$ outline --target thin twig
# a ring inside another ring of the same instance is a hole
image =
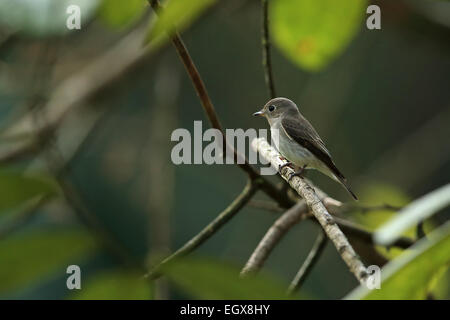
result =
[[[400,206],[396,206],[388,204],[372,205],[352,204],[346,204],[342,206],[342,208],[345,212],[358,211],[356,212],[366,213],[376,211],[380,211],[384,210],[389,211],[399,211],[403,208]]]
[[[340,229],[335,220],[329,213],[311,186],[302,178],[295,176],[289,180],[290,176],[294,171],[287,166],[282,169],[281,175],[299,195],[303,198],[313,214],[325,231],[329,239],[333,242],[341,257],[359,282],[364,284],[368,274],[364,265],[356,253],[344,234]],[[276,168],[285,163],[278,151],[271,147],[263,137],[252,141],[253,148],[258,152]]]
[[[333,215],[336,222],[344,233],[368,244],[376,245],[373,240],[373,233],[362,226],[356,223],[336,216],[336,214],[346,213],[346,209],[341,210],[341,206],[346,208],[346,204],[341,203],[338,201],[329,197],[325,197],[322,201],[329,212]],[[263,200],[252,200],[249,204],[249,206],[265,210],[276,213],[281,213],[285,211],[283,208],[279,207],[277,203],[275,202]],[[391,244],[391,247],[396,247],[406,249],[413,245],[415,241],[413,239],[406,237],[401,237]],[[330,205],[332,201],[334,205]]]
[[[323,230],[320,230],[312,248],[303,264],[294,278],[290,285],[288,289],[288,294],[293,294],[298,291],[301,286],[304,282],[314,266],[320,257],[326,246],[327,238]]]
[[[273,201],[264,200],[260,200],[252,199],[248,204],[249,207],[266,210],[268,211],[280,213],[285,211],[286,210],[279,206],[279,204]]]
[[[262,62],[265,74],[265,80],[267,88],[268,88],[269,96],[271,99],[276,97],[275,85],[274,84],[271,59],[270,42],[269,27],[268,0],[261,0],[262,10]]]
[[[246,263],[240,274],[243,277],[249,274],[255,273],[261,268],[271,252],[276,245],[288,231],[292,227],[303,219],[307,217],[308,211],[305,202],[300,201],[278,218],[266,233]]]
[[[348,213],[353,211],[357,211],[366,213],[374,211],[388,210],[389,211],[399,211],[402,207],[398,206],[394,206],[389,204],[373,205],[354,204],[348,203],[342,203],[330,197],[322,198],[322,201],[331,214],[339,214]],[[259,200],[253,199],[249,204],[249,206],[262,209],[269,211],[276,212],[284,212],[285,210],[281,207],[276,202],[267,200]]]
[[[155,279],[161,276],[161,270],[168,264],[179,258],[188,254],[197,248],[212,236],[238,212],[248,203],[258,189],[259,185],[258,180],[249,180],[247,184],[239,196],[223,211],[211,222],[196,235],[179,249],[148,272],[145,276],[151,279]]]
[[[369,244],[376,245],[376,244],[373,240],[373,233],[360,226],[355,223],[349,221],[338,217],[334,217],[334,219],[344,233],[348,234],[357,238],[360,240],[365,242]],[[390,245],[390,247],[396,247],[406,249],[412,246],[415,241],[409,238],[405,237],[399,237],[395,242]]]
[[[247,173],[250,179],[261,179],[261,190],[265,192],[268,196],[280,203],[285,208],[293,205],[293,203],[286,195],[286,193],[282,192],[274,185],[257,173],[257,172],[248,162],[245,156],[240,154],[231,146],[227,142],[221,125],[213,104],[208,94],[207,90],[195,64],[180,36],[176,31],[171,36],[171,40],[190,78],[196,92],[199,98],[203,108],[213,128],[220,130],[222,132],[224,156],[228,154],[228,149],[233,154],[235,159],[241,159],[243,163],[236,163],[240,168]],[[148,0],[155,13],[159,14],[163,9],[160,5],[158,0]]]

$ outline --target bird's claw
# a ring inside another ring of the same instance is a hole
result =
[[[291,162],[287,162],[281,165],[279,165],[278,170],[280,174],[283,168],[288,166],[289,167],[293,168],[291,167],[292,165],[292,163]]]
[[[288,180],[286,181],[290,182],[291,179],[296,176],[301,177],[299,178],[303,179],[303,174],[304,170],[306,167],[306,165],[302,166],[304,167],[301,167],[299,171],[291,173],[289,176]]]
[[[300,172],[294,172],[290,174],[287,181],[289,182],[291,181],[293,177],[297,176],[301,178],[302,180],[303,178],[302,173]]]

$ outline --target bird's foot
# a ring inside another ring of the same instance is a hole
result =
[[[294,172],[289,175],[288,181],[289,183],[291,179],[296,176],[301,177],[299,178],[303,179],[303,173],[305,169],[307,166],[308,165],[303,165],[305,166],[301,167],[299,171],[295,172]]]
[[[278,170],[281,175],[282,168],[283,169],[285,167],[289,167],[293,169],[293,165],[292,163],[288,161],[288,162],[285,163],[281,165],[279,165]],[[280,157],[280,160],[286,160],[285,158],[281,159],[283,157]]]

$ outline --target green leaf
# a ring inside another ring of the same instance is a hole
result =
[[[403,207],[412,201],[411,197],[406,194],[403,190],[394,185],[384,183],[372,182],[360,191],[361,202],[361,206],[379,206],[386,204],[397,207]],[[371,230],[375,230],[398,214],[396,211],[381,208],[378,210],[370,211],[370,213],[365,213],[355,214],[355,218],[357,222],[362,224]],[[358,213],[358,209],[355,209],[355,213]]]
[[[0,170],[0,215],[5,212],[26,204],[28,202],[42,196],[56,194],[60,191],[57,184],[51,177],[44,175],[37,175],[25,174],[22,172],[11,170]]]
[[[149,3],[145,0],[107,0],[102,3],[100,8],[99,15],[100,19],[108,25],[115,28],[121,29],[125,28],[129,26],[138,19],[143,14],[144,10]]]
[[[111,271],[98,274],[87,280],[85,285],[83,282],[81,289],[77,291],[69,297],[70,299],[87,300],[127,300],[131,299],[136,300],[151,299],[152,295],[148,280],[143,278],[142,273],[135,273],[128,271]]]
[[[389,245],[399,237],[406,230],[414,226],[450,204],[450,183],[414,201],[400,211],[394,219],[392,219],[385,224],[373,235],[376,242],[382,245]]]
[[[4,294],[41,281],[55,272],[65,272],[68,266],[74,264],[79,264],[81,259],[92,253],[96,247],[92,237],[83,232],[70,230],[49,231],[45,232],[38,232],[11,237],[4,239],[0,242],[0,259],[2,266],[0,269],[0,294]]]
[[[229,265],[208,259],[202,258],[185,258],[166,267],[164,272],[173,283],[185,292],[195,298],[200,299],[287,299],[286,290],[287,286],[265,275],[250,276],[244,279],[239,279],[239,269]]]
[[[81,13],[81,27],[94,14],[100,0],[0,0],[0,24],[6,25],[14,30],[18,30],[24,33],[35,36],[48,36],[68,33],[70,30],[66,27],[66,22],[69,15],[66,11],[70,5],[75,5],[79,6]]]
[[[429,288],[430,291],[433,295],[435,299],[440,300],[448,300],[450,297],[450,268],[446,267],[442,267],[435,275],[430,283]]]
[[[450,264],[450,232],[450,222],[447,222],[445,225],[434,231],[428,237],[428,239],[423,239],[399,257],[390,262],[382,269],[381,278],[382,278],[381,289],[370,290],[365,286],[360,286],[348,295],[345,299],[381,299],[385,300],[390,299],[423,299],[431,288],[432,281],[434,277],[441,274],[443,268],[448,268]]]
[[[181,31],[186,28],[208,8],[217,0],[198,0],[194,1],[178,0],[170,0],[167,5],[163,9],[156,20],[156,22],[150,26],[150,29],[145,42],[147,43],[167,34],[171,35],[176,31]]]
[[[360,191],[361,203],[362,206],[377,206],[387,204],[397,207],[403,207],[412,201],[411,197],[406,194],[403,190],[394,185],[390,184],[376,182],[372,182]],[[373,232],[383,224],[390,220],[397,215],[397,211],[383,209],[366,212],[358,213],[357,208],[353,217],[355,221],[363,225],[369,230]],[[404,250],[396,247],[391,248],[387,248],[383,246],[376,246],[377,250],[386,257],[390,259],[396,257],[402,253]],[[416,228],[411,228],[403,233],[403,237],[416,238]],[[432,224],[428,222],[424,226],[426,230],[432,230]]]
[[[270,25],[273,38],[275,43],[288,58],[301,67],[310,71],[317,71],[324,68],[328,64],[344,50],[356,34],[364,17],[367,6],[367,0],[347,0],[343,1],[329,0],[272,0],[269,5]]]

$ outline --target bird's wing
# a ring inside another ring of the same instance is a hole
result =
[[[295,141],[308,150],[326,165],[327,165],[334,174],[340,179],[346,180],[345,179],[341,172],[337,168],[333,162],[330,154],[325,145],[318,134],[309,122],[302,115],[297,115],[294,117],[284,117],[281,121],[281,127],[289,138]]]
[[[299,114],[295,116],[287,118],[285,116],[281,121],[281,126],[287,136],[308,150],[320,160],[333,172],[336,177],[347,190],[355,200],[358,200],[356,196],[348,185],[344,176],[338,169],[331,158],[331,156],[325,145],[318,134],[309,122],[302,116]]]
[[[316,153],[322,153],[326,156],[331,157],[330,152],[326,149],[325,145],[318,134],[310,123],[303,116],[299,115],[295,117],[284,117],[281,122],[283,129],[288,137],[293,140],[300,144],[316,155]],[[317,148],[316,152],[313,151]]]

